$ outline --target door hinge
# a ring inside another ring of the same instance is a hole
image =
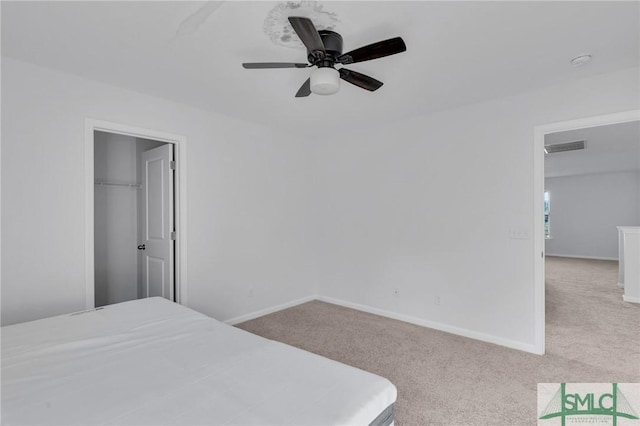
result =
[[[170,235],[171,240],[176,240],[176,231],[172,231]]]
[[[171,170],[176,170],[176,164],[174,160],[171,160],[169,164]]]

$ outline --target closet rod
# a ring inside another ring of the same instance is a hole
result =
[[[96,180],[95,183],[96,185],[107,186],[121,186],[135,188],[141,188],[142,186],[141,184],[131,183],[121,183],[104,181]]]

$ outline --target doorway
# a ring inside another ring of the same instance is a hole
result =
[[[555,133],[571,131],[640,120],[640,111],[635,110],[623,112],[537,126],[534,129],[534,198],[533,202],[534,210],[534,257],[535,261],[534,276],[535,347],[535,352],[539,354],[545,353],[545,261],[545,244],[547,240],[545,236],[545,228],[550,230],[553,236],[553,213],[554,207],[553,194],[549,193],[550,206],[548,204],[549,222],[545,223],[545,160],[545,138]]]
[[[545,249],[546,257],[553,257],[618,261],[618,235],[617,226],[638,225],[638,212],[640,141],[640,123],[636,121],[624,122],[545,134]]]
[[[181,136],[96,120],[86,120],[85,166],[86,170],[86,243],[85,252],[86,309],[147,297],[160,296],[179,303],[186,302],[186,272],[182,265],[186,265],[186,139]]]
[[[94,298],[96,307],[147,297],[159,296],[174,300],[174,227],[174,213],[173,144],[108,132],[94,131],[94,170],[95,180],[94,203]]]

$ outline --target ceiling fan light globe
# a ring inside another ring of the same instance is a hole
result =
[[[321,95],[330,95],[338,92],[340,85],[340,75],[338,71],[333,68],[327,67],[322,67],[313,71],[310,78],[310,88],[313,93]]]

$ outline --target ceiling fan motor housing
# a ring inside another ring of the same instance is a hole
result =
[[[325,57],[319,60],[318,56],[314,55],[315,52],[308,51],[308,58],[309,62],[320,67],[331,67],[335,63],[335,59],[342,54],[343,46],[343,40],[341,35],[335,32],[328,30],[320,30],[318,32],[321,38],[325,48]]]

